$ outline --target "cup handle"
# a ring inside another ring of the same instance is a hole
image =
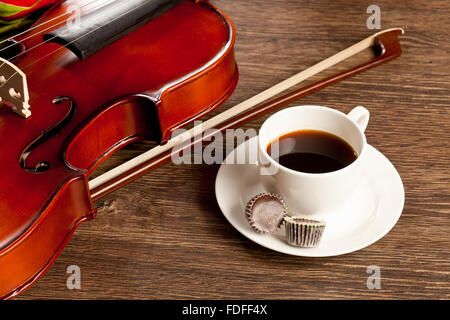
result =
[[[368,124],[370,116],[370,114],[368,110],[362,106],[357,106],[348,113],[348,117],[356,123],[361,130],[363,132],[364,132]]]

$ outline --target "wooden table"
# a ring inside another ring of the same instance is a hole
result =
[[[167,164],[96,203],[99,210],[97,218],[82,225],[75,233],[66,248],[48,273],[18,299],[52,298],[79,299],[357,299],[365,298],[441,299],[450,297],[449,215],[450,211],[449,183],[450,131],[449,105],[450,69],[448,36],[450,32],[448,1],[380,1],[382,29],[403,26],[405,34],[401,39],[404,55],[392,62],[349,79],[305,98],[291,105],[308,104],[325,105],[347,112],[356,105],[366,106],[371,112],[371,121],[366,132],[368,141],[390,159],[402,177],[406,194],[405,208],[396,226],[383,238],[374,244],[357,252],[329,258],[305,258],[285,255],[264,248],[246,239],[230,225],[220,212],[215,197],[214,184],[219,165],[181,165]],[[236,56],[240,71],[239,85],[232,96],[217,112],[225,109],[341,50],[375,32],[366,28],[368,1],[232,0],[214,0],[216,4],[230,16],[237,30]],[[129,147],[115,155],[99,172],[115,165],[147,148],[149,144],[139,143]],[[369,290],[366,285],[367,269],[371,264],[381,267],[381,289]],[[81,270],[81,290],[68,290],[66,268],[77,264]],[[265,117],[248,124],[245,128],[259,128]],[[339,67],[329,71],[335,73]]]

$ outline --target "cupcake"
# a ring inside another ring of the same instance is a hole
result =
[[[245,214],[250,225],[254,230],[260,233],[273,233],[279,229],[287,213],[287,210],[283,200],[278,195],[270,193],[260,193],[251,199],[246,206]]]
[[[302,247],[314,247],[318,245],[321,239],[323,232],[325,228],[325,222],[323,221],[311,220],[296,216],[286,216],[284,219],[286,240],[290,245]]]

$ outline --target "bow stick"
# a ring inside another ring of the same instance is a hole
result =
[[[185,148],[209,139],[218,132],[230,128],[234,128],[277,108],[281,107],[298,99],[351,76],[389,61],[400,56],[402,52],[398,37],[405,32],[400,28],[392,28],[377,33],[367,38],[291,77],[250,98],[202,123],[201,132],[197,126],[169,140],[164,144],[157,146],[142,154],[97,177],[89,182],[89,187],[92,199],[94,201],[147,173],[149,171],[167,162],[171,159],[172,150],[181,145]],[[260,105],[262,103],[287,90],[307,79],[339,63],[370,47],[376,47],[378,55],[370,61],[307,86],[288,93],[280,97]],[[207,136],[201,134],[208,130]]]

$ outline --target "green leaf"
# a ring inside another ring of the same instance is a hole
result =
[[[32,20],[27,17],[25,17],[21,19],[15,19],[17,20],[7,22],[0,20],[0,41],[4,39],[5,37],[6,36],[2,36],[2,34],[11,30],[22,27],[29,24],[33,23],[33,20]]]
[[[0,2],[0,17],[5,17],[9,16],[14,15],[23,11],[28,10],[32,8],[38,4],[41,0],[38,0],[35,4],[29,7],[17,6]]]

